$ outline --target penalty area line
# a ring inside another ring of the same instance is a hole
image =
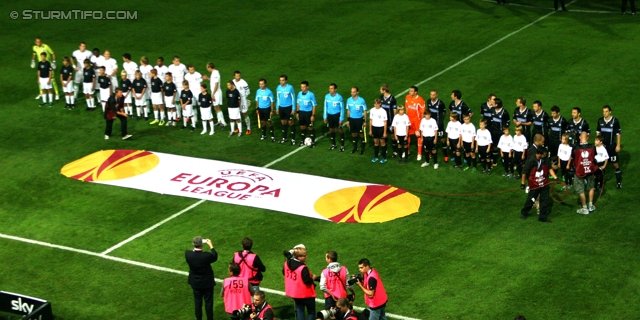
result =
[[[137,261],[111,256],[100,253],[90,251],[66,246],[49,243],[31,239],[8,235],[0,233],[0,238],[47,247],[97,257],[122,263],[159,271],[182,275],[183,276],[188,276],[188,272],[154,265]],[[388,317],[401,320],[419,320],[421,319],[407,317],[390,313],[385,313]],[[261,287],[261,290],[275,295],[286,296],[285,292],[278,290]],[[317,304],[324,304],[324,299],[315,298]],[[223,279],[214,278],[217,283],[223,283]],[[354,309],[361,311],[365,308],[354,306]]]

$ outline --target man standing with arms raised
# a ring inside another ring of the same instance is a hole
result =
[[[197,236],[192,240],[194,249],[185,251],[185,257],[186,261],[189,266],[189,271],[188,282],[191,286],[193,291],[195,307],[195,315],[197,320],[202,320],[202,300],[204,299],[205,305],[205,309],[207,320],[213,320],[213,289],[215,285],[215,279],[211,264],[218,260],[218,255],[210,239],[203,240],[201,236]],[[210,246],[211,252],[204,252],[202,249],[203,242]]]

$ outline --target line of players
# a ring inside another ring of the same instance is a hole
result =
[[[445,128],[446,105],[439,99],[437,90],[432,90],[426,102],[418,93],[418,87],[410,87],[404,107],[399,105],[386,84],[381,86],[379,98],[374,101],[374,108],[368,112],[365,100],[360,96],[358,87],[352,86],[346,103],[332,82],[324,99],[323,120],[328,127],[332,144],[329,150],[338,149],[337,134],[340,138],[340,151],[345,152],[345,135],[343,124],[348,123],[353,147],[351,153],[365,154],[366,133],[374,139],[374,155],[372,162],[386,162],[387,138],[391,138],[394,156],[398,156],[400,162],[408,163],[411,141],[414,136],[417,143],[417,160],[421,162],[423,151],[429,154],[421,166],[427,167],[432,158],[437,169],[437,146],[439,140],[444,162],[449,162],[449,153],[455,168],[475,171],[479,157],[483,168],[482,173],[491,173],[491,167],[496,166],[500,155],[505,169],[503,176],[519,178],[528,147],[547,144],[552,157],[556,163],[563,135],[569,132],[569,145],[577,143],[579,134],[584,131],[591,133],[589,125],[581,116],[580,108],[573,108],[570,122],[561,116],[558,106],[553,106],[550,114],[543,110],[541,101],[534,101],[532,109],[527,108],[525,98],[518,98],[512,119],[503,107],[503,102],[493,94],[480,106],[482,117],[477,130],[471,120],[474,111],[462,100],[462,92],[453,89],[449,106],[449,121]],[[156,67],[151,67],[146,57],[141,57],[139,68],[128,53],[123,54],[123,68],[120,83],[116,78],[119,66],[107,50],[102,57],[97,47],[90,54],[83,42],[73,54],[76,63],[66,56],[60,75],[67,100],[67,108],[73,108],[78,87],[72,85],[73,72],[77,71],[73,83],[82,80],[88,110],[95,110],[93,88],[99,87],[99,100],[104,105],[117,86],[123,90],[127,114],[133,115],[133,100],[137,118],[148,120],[149,102],[151,102],[154,119],[151,124],[175,126],[182,116],[184,129],[191,123],[191,131],[195,130],[199,109],[205,135],[210,124],[210,135],[214,134],[213,107],[219,126],[226,127],[226,120],[221,110],[222,98],[219,72],[211,62],[205,66],[212,76],[202,76],[193,65],[184,66],[176,55],[170,66],[165,66],[162,57],[158,58]],[[269,138],[276,141],[272,118],[275,112],[279,115],[282,136],[279,142],[296,145],[296,119],[300,130],[300,145],[315,147],[315,129],[317,101],[307,81],[302,81],[297,95],[287,76],[281,75],[275,96],[267,86],[267,79],[261,79],[255,96],[257,117],[262,129],[261,141]],[[235,71],[233,79],[227,83],[226,95],[231,126],[230,136],[236,133],[242,135],[242,117],[246,126],[246,134],[251,134],[251,122],[248,114],[250,89],[248,83],[242,79],[239,71]],[[616,173],[617,187],[621,188],[621,176],[617,155],[620,150],[621,129],[618,119],[612,116],[610,107],[604,106],[602,118],[597,121],[597,131],[603,141]],[[511,137],[508,132],[512,120],[516,127],[516,135]],[[40,64],[47,62],[43,56],[38,66],[41,85],[43,74]],[[79,72],[76,61],[83,61],[84,69]],[[539,133],[544,141],[530,141]],[[210,80],[210,93],[203,81]],[[462,165],[463,156],[467,167]]]

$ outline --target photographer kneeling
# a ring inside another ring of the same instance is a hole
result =
[[[240,319],[263,320],[275,320],[275,316],[272,308],[266,301],[264,292],[260,290],[256,290],[252,297],[254,301],[251,305],[245,304],[241,309],[233,311],[231,318],[234,319]]]

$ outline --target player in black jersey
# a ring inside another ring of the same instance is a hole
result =
[[[557,162],[558,149],[562,141],[562,136],[567,130],[568,124],[565,118],[560,115],[560,108],[554,105],[551,109],[551,117],[548,118],[548,126],[547,124],[548,132],[547,134],[548,138],[547,143],[549,146],[549,152],[551,156],[551,160],[554,162]]]
[[[532,135],[541,134],[545,137],[545,141],[548,141],[548,135],[547,137],[548,127],[547,128],[549,116],[542,108],[542,101],[536,100],[533,104],[532,127]]]
[[[86,111],[92,111],[96,109],[94,105],[95,101],[93,98],[94,90],[95,71],[91,67],[91,63],[89,59],[85,59],[84,63],[84,68],[82,69],[83,75],[83,92],[85,95],[85,100],[87,104],[87,108]]]
[[[176,125],[177,118],[177,114],[174,102],[175,101],[175,97],[177,90],[175,83],[173,83],[173,76],[171,72],[167,72],[165,75],[165,81],[162,90],[164,94],[164,99],[167,110],[167,116],[168,121],[167,126],[171,125],[172,126]]]
[[[136,78],[132,82],[132,91],[134,100],[135,100],[137,120],[141,120],[141,115],[146,108],[146,98],[145,93],[148,89],[146,80],[142,78],[142,73],[138,70],[136,70],[135,75]]]
[[[531,140],[531,134],[532,116],[533,112],[526,107],[526,99],[519,97],[516,102],[517,107],[514,110],[513,117],[514,125],[523,127],[523,134],[526,138],[529,144]]]
[[[438,126],[438,136],[440,141],[444,156],[445,162],[448,162],[448,150],[446,142],[446,138],[444,133],[445,129],[444,121],[446,114],[446,108],[445,103],[438,98],[438,94],[437,90],[431,90],[430,94],[430,98],[427,102],[426,108],[431,112],[431,116],[436,122]],[[434,148],[437,148],[437,145],[434,145]],[[428,156],[432,157],[432,153]]]
[[[496,99],[496,94],[490,94],[488,97],[487,102],[482,103],[480,107],[481,109],[482,119],[486,119],[487,123],[491,123],[492,115],[492,110],[495,105],[494,102],[495,97]]]
[[[590,136],[590,128],[588,124],[581,116],[581,109],[578,107],[574,107],[572,110],[572,119],[568,125],[568,131],[570,135],[569,140],[571,145],[573,146],[578,143],[580,134],[585,131]]]
[[[388,84],[383,84],[380,88],[380,92],[381,94],[380,99],[382,104],[381,106],[387,113],[387,132],[392,133],[393,130],[392,123],[394,115],[397,113],[397,102],[394,96],[390,94],[390,90]],[[395,139],[391,139],[392,141],[392,150],[397,150],[397,142]],[[381,147],[385,148],[384,154],[386,151],[386,137],[385,139],[385,144]],[[394,151],[393,155],[394,157],[398,154]]]
[[[53,102],[52,88],[53,78],[53,69],[51,63],[47,59],[47,53],[43,51],[40,55],[41,61],[37,65],[38,82],[40,86],[42,94],[41,93],[42,102],[39,106],[46,105],[48,96],[49,106],[52,106]]]
[[[63,91],[65,95],[65,99],[66,103],[65,108],[69,109],[69,110],[75,107],[74,97],[74,93],[73,74],[74,69],[71,65],[70,58],[65,56],[63,59],[63,66],[60,73],[62,88],[63,86]]]
[[[158,76],[158,71],[155,69],[150,69],[151,78],[149,86],[151,87],[151,97],[154,119],[150,124],[157,124],[162,127],[165,124],[164,119],[164,110],[162,92],[163,82]]]
[[[510,118],[507,110],[503,108],[503,103],[501,99],[496,96],[493,100],[494,107],[492,109],[492,114],[491,121],[489,127],[491,134],[493,143],[491,144],[492,152],[492,165],[497,167],[498,159],[499,154],[500,156],[500,151],[498,147],[498,143],[500,140],[501,135],[503,135],[503,129],[510,126]]]
[[[103,66],[99,67],[100,72],[100,76],[98,78],[98,83],[100,91],[100,96],[102,107],[103,114],[106,109],[106,105],[108,100],[111,95],[111,89],[112,85],[110,76],[106,74],[105,70],[107,69]]]
[[[462,116],[466,114],[467,114],[471,117],[473,116],[473,112],[472,111],[465,102],[461,100],[462,96],[462,93],[458,90],[453,90],[451,96],[452,101],[449,106],[449,109],[450,113],[454,113],[454,112]]]
[[[615,169],[615,174],[617,182],[617,188],[621,189],[621,173],[618,162],[618,153],[620,152],[621,140],[621,129],[619,120],[611,115],[612,108],[608,105],[603,106],[603,117],[598,120],[596,131],[598,135],[601,135],[609,156],[609,160],[613,165]]]
[[[129,116],[133,115],[132,114],[132,104],[131,91],[132,85],[131,81],[127,78],[127,74],[126,70],[122,70],[120,73],[121,77],[121,80],[119,86],[122,92],[124,100],[124,107],[125,113]]]

